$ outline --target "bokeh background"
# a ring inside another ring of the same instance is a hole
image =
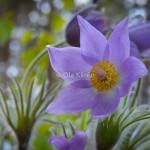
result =
[[[74,15],[77,11],[93,3],[99,3],[99,10],[105,13],[105,15],[111,17],[116,23],[128,15],[132,18],[138,15],[142,15],[146,21],[150,19],[150,0],[112,0],[65,0],[4,0],[6,1],[1,0],[0,3],[0,81],[3,82],[3,78],[6,78],[11,75],[16,76],[21,76],[22,70],[28,65],[35,55],[45,48],[45,45],[49,44],[53,44],[54,42],[59,41],[63,38],[65,38],[64,34],[64,30],[68,22]]]
[[[129,15],[131,20],[140,15],[146,21],[150,20],[150,0],[0,0],[0,86],[4,87],[9,83],[10,77],[22,78],[24,71],[36,55],[45,49],[46,45],[61,41],[65,38],[65,29],[67,24],[76,13],[80,10],[87,6],[97,3],[99,4],[99,11],[103,13],[107,16],[112,18],[115,24],[125,17]],[[44,150],[50,149],[50,147],[47,143],[48,136],[47,132],[49,128],[49,124],[42,124],[39,128],[37,137],[42,140],[34,140],[34,145],[37,150],[45,149]],[[51,81],[56,81],[51,79],[55,76],[50,67],[47,55],[44,59],[36,69],[36,78],[41,79],[43,75],[49,72],[49,77]],[[150,80],[148,75],[144,80],[144,85],[142,89],[142,103],[149,103],[150,93],[150,86],[149,88]],[[146,66],[150,69],[149,61],[148,58],[145,62]],[[6,146],[5,150],[11,150],[10,145],[10,143]],[[33,75],[35,74],[35,70],[33,70]],[[6,139],[8,138],[6,133]]]

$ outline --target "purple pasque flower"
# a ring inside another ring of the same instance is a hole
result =
[[[69,142],[64,136],[55,136],[51,137],[48,141],[55,146],[56,150],[84,150],[85,147],[87,143],[87,137],[86,133],[82,131],[78,131],[72,138]]]
[[[121,97],[125,96],[133,83],[143,76],[147,75],[147,70],[144,64],[138,59],[136,57],[130,56],[130,45],[128,31],[128,18],[125,19],[118,24],[111,35],[108,41],[102,33],[97,30],[85,20],[82,17],[78,16],[78,20],[80,28],[80,48],[75,47],[57,48],[52,47],[48,45],[48,51],[52,66],[55,71],[60,73],[61,77],[69,83],[69,84],[56,99],[48,105],[47,112],[51,114],[58,114],[75,113],[90,109],[92,117],[102,118],[110,115],[115,112],[118,106]]]
[[[150,22],[146,22],[142,23],[139,23],[133,26],[129,27],[129,35],[131,43],[131,55],[138,57],[150,57]]]
[[[77,19],[77,15],[80,15],[81,16],[86,20],[93,26],[98,30],[102,32],[104,34],[106,34],[110,29],[111,31],[110,22],[111,24],[111,19],[105,16],[101,13],[97,11],[95,11],[95,10],[97,6],[98,5],[92,5],[90,6],[89,6],[85,8],[76,14],[73,18],[68,24],[66,28],[65,34],[67,42],[71,45],[74,46],[80,46],[80,31]]]

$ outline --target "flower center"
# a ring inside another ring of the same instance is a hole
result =
[[[119,81],[119,74],[114,64],[113,64],[106,60],[105,60],[100,63],[99,63],[91,69],[90,74],[91,79],[90,77],[90,79],[92,84],[96,90],[100,92],[101,91],[106,91],[112,89]]]

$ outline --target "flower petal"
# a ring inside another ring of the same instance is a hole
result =
[[[102,31],[104,28],[106,23],[105,19],[106,20],[104,16],[100,13],[96,11],[92,11],[85,19],[87,21],[95,28],[99,31],[103,32]]]
[[[71,140],[70,143],[68,150],[84,150],[85,147],[87,143],[87,136],[85,132],[79,131],[78,131]]]
[[[135,43],[131,41],[130,42],[130,56],[134,56],[135,57],[140,58],[140,54],[138,49]]]
[[[140,52],[142,52],[149,51],[150,49],[150,37],[149,39],[150,35],[150,22],[145,22],[147,23],[141,23],[133,26],[129,28],[129,32],[130,40],[132,40],[137,46]]]
[[[83,79],[88,79],[88,77],[84,76],[79,75],[83,73],[85,74],[88,74],[91,68],[91,66],[90,66],[85,62],[81,56],[79,48],[72,47],[60,48],[56,48],[48,46],[48,50],[49,56],[51,63],[51,64],[53,68],[59,75],[61,77],[65,80],[71,82]]]
[[[148,72],[145,66],[142,61],[141,61],[138,59],[134,57],[131,57],[127,58],[121,66],[119,70],[120,74],[120,81],[121,79],[119,87],[120,91],[120,95],[123,96],[126,94],[133,83],[143,76],[147,75]]]
[[[150,48],[146,50],[140,53],[142,54],[140,56],[144,58],[149,58],[150,56]]]
[[[61,136],[55,136],[51,137],[48,141],[50,143],[54,145],[57,150],[67,150],[69,146],[69,142],[67,141],[65,137]]]
[[[92,100],[94,99],[95,95],[95,93],[93,89],[91,88],[81,88],[75,87],[71,85],[67,87],[66,87],[58,97],[51,103],[49,105],[47,109],[47,112],[51,114],[65,114],[69,113],[71,114],[83,111],[91,108]]]
[[[83,88],[87,88],[92,87],[91,82],[88,80],[79,80],[77,81],[72,83],[71,85],[76,87]]]
[[[91,4],[91,5],[86,7],[82,10],[77,13],[76,16],[79,15],[83,17],[85,17],[89,15],[89,13],[92,13],[90,12],[94,10],[99,6],[96,4]]]
[[[108,41],[109,47],[109,60],[114,63],[118,66],[122,64],[123,61],[129,56],[130,52],[130,45],[128,31],[128,18],[126,18],[118,24],[110,37]]]
[[[112,22],[112,19],[108,17],[107,17],[102,13],[95,11],[91,11],[91,13],[89,13],[89,15],[84,19],[87,21],[94,27],[104,35],[106,35],[107,32],[112,30],[111,26]]]
[[[77,19],[77,15],[79,15],[83,17],[84,18],[86,18],[95,8],[96,10],[97,5],[91,5],[89,6],[88,6],[82,10],[77,13],[68,24],[66,28],[66,32],[65,33],[67,34],[65,34],[67,41],[70,45],[79,47],[80,45],[80,37],[79,39],[80,35],[80,31]]]
[[[83,58],[92,66],[97,64],[101,59],[102,61],[104,51],[107,43],[107,41],[104,35],[97,30],[85,20],[80,16],[78,16],[78,20],[80,28],[80,45],[82,53]]]
[[[95,98],[93,103],[91,115],[95,118],[103,118],[110,115],[114,113],[118,106],[120,100],[120,96],[118,88],[113,89],[112,91],[99,93]]]

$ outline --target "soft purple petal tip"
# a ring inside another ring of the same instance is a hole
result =
[[[69,143],[66,139],[65,137],[61,136],[55,136],[51,137],[48,141],[50,143],[54,145],[56,149],[57,150],[67,150],[69,145]]]

